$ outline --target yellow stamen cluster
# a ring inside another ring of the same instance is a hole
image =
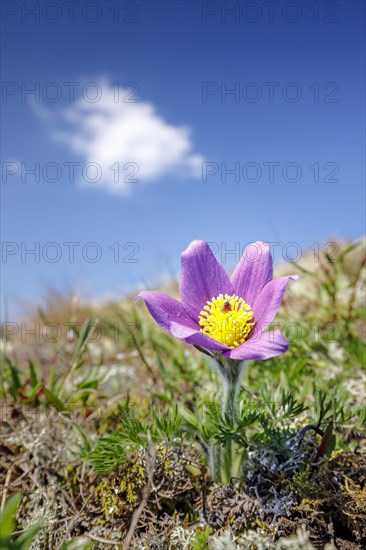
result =
[[[246,340],[254,325],[252,309],[243,299],[234,294],[232,296],[220,294],[217,298],[214,298],[205,305],[199,316],[199,324],[203,333],[231,348],[235,348],[241,344]]]

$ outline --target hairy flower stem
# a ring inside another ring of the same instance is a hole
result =
[[[229,378],[222,376],[223,387],[221,407],[221,412],[222,416],[227,416],[233,425],[235,418],[235,414],[236,402],[240,386],[240,382],[243,366],[239,362],[239,365],[235,365],[236,372]]]
[[[234,428],[236,412],[236,404],[239,391],[242,374],[244,366],[244,362],[223,358],[216,357],[218,365],[223,388],[221,406],[221,416],[225,423],[229,423],[230,427]],[[225,483],[230,483],[231,478],[237,474],[235,466],[234,447],[232,439],[230,437],[222,444],[218,444],[217,454],[219,454],[220,458],[215,469],[214,476],[215,480],[219,480]],[[219,472],[216,470],[219,468]]]

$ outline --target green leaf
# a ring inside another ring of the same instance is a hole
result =
[[[82,439],[84,443],[86,450],[87,454],[91,451],[92,447],[92,440],[87,432],[80,426],[74,423],[73,428],[76,432]]]
[[[29,366],[30,376],[31,382],[33,387],[36,387],[38,384],[38,380],[35,368],[32,362],[33,361],[29,361]]]
[[[15,525],[15,516],[17,508],[21,499],[21,493],[16,493],[10,497],[7,501],[5,506],[3,510],[0,514],[0,527],[1,537],[5,539],[10,536],[14,529]]]
[[[79,383],[77,387],[80,389],[95,389],[98,387],[98,383],[102,381],[104,379],[100,377],[93,380],[87,381],[86,381]]]
[[[40,522],[30,526],[21,536],[17,538],[16,543],[17,546],[22,550],[27,550],[30,546],[33,540],[37,534],[42,528],[43,524]]]
[[[76,356],[81,351],[85,344],[87,339],[92,331],[96,324],[96,321],[91,319],[87,319],[83,325],[79,338],[76,348]]]
[[[341,263],[348,254],[359,246],[360,246],[361,242],[359,241],[352,243],[340,252],[339,257],[339,261],[340,259]]]
[[[316,463],[321,457],[325,455],[329,456],[332,452],[335,446],[336,441],[335,437],[333,433],[333,421],[331,420],[328,425],[325,431],[320,444],[315,458]]]
[[[47,401],[51,404],[59,411],[63,411],[65,410],[65,406],[64,405],[58,397],[50,390],[45,387],[44,386],[43,390],[47,399]]]
[[[12,363],[8,357],[6,357],[6,362],[9,366],[12,380],[14,389],[17,389],[21,387],[22,383],[19,376],[20,372],[18,368]]]
[[[115,467],[124,463],[126,459],[126,453],[125,442],[118,431],[111,434],[100,439],[97,446],[89,455],[93,463],[94,469],[96,473],[104,474],[109,472],[115,468]]]
[[[169,396],[165,393],[155,393],[154,396],[155,398],[159,399],[164,402],[167,403],[169,403],[171,400]]]

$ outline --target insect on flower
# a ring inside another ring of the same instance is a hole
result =
[[[222,312],[226,313],[232,310],[232,307],[229,301],[227,300],[225,300],[225,301],[221,308]]]

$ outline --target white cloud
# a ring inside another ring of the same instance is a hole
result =
[[[106,81],[100,87],[100,96],[97,102],[90,102],[87,97],[81,97],[60,112],[64,130],[53,131],[53,138],[66,144],[72,152],[83,159],[83,163],[95,163],[96,169],[90,169],[88,178],[82,178],[82,183],[94,186],[98,185],[116,193],[125,193],[136,185],[155,180],[160,177],[170,175],[192,177],[200,177],[203,157],[194,152],[189,128],[173,126],[159,116],[153,104],[143,101],[136,101],[136,96],[131,96],[131,91],[120,89],[117,98],[116,89],[112,90]],[[91,182],[88,179],[96,179],[100,176],[99,181]]]

